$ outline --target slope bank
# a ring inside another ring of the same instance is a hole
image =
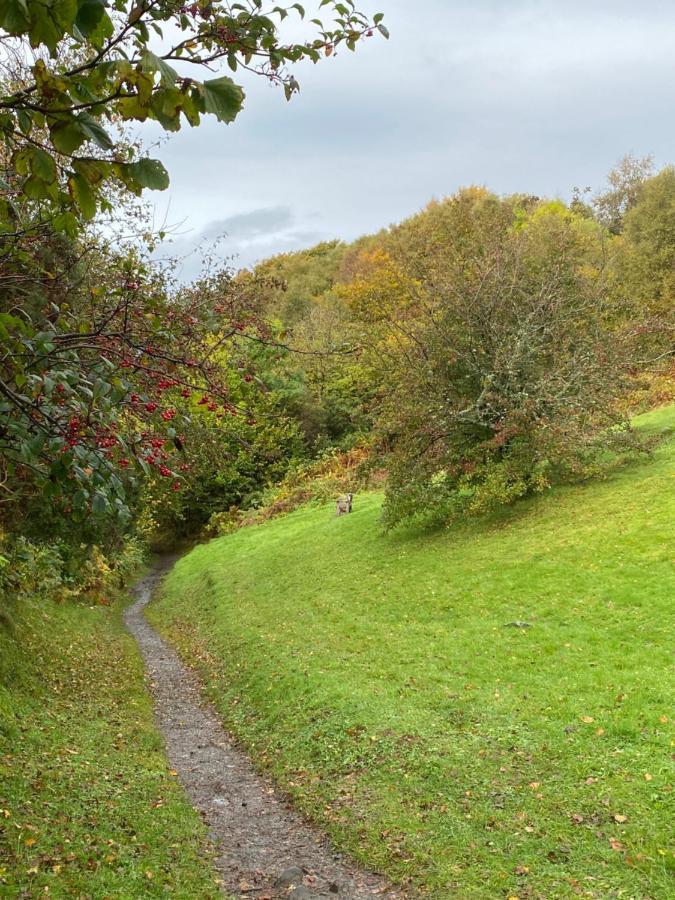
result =
[[[178,563],[150,617],[200,671],[226,725],[310,815],[327,827],[337,843],[397,880],[410,879],[434,897],[607,897],[621,894],[653,898],[671,896],[672,859],[666,841],[672,798],[670,748],[672,681],[668,667],[672,630],[675,441],[665,440],[651,460],[623,468],[605,481],[558,490],[491,520],[433,534],[383,534],[378,526],[380,496],[359,496],[352,516],[336,519],[330,507],[307,509],[200,546]],[[674,407],[643,416],[642,427],[673,431]]]
[[[92,606],[75,601],[58,604],[50,602],[25,603],[12,633],[0,626],[0,897],[103,897],[145,898],[170,896],[206,900],[222,896],[207,854],[205,830],[197,814],[189,805],[168,766],[145,687],[142,663],[132,638],[125,631],[121,617],[121,603]]]

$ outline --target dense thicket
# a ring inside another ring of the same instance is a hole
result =
[[[64,589],[91,582],[82,574],[90,565],[104,573],[108,560],[135,554],[134,543],[162,530],[195,530],[216,510],[251,503],[265,484],[282,476],[298,445],[296,429],[259,373],[268,369],[276,344],[256,278],[235,281],[227,270],[180,290],[149,258],[152,241],[141,209],[130,201],[145,189],[165,189],[170,178],[159,160],[150,159],[124,137],[124,123],[152,120],[168,131],[198,124],[205,114],[229,124],[241,111],[245,92],[229,75],[204,78],[218,62],[235,72],[245,68],[280,86],[289,99],[299,88],[289,66],[303,59],[315,62],[378,32],[387,37],[381,14],[368,18],[351,2],[324,1],[318,6],[327,23],[314,18],[292,43],[278,29],[288,15],[305,18],[301,4],[266,9],[260,0],[231,5],[218,0],[137,4],[127,0],[8,0],[0,5],[0,491],[0,593],[31,591],[48,568]]]
[[[312,267],[325,253],[325,247],[268,261],[258,271],[273,272],[292,286],[293,312],[287,317],[288,341],[302,352],[286,358],[286,372],[297,392],[283,402],[301,425],[309,446],[349,445],[366,440],[389,471],[385,516],[390,525],[413,515],[448,520],[543,489],[562,479],[587,477],[607,464],[609,450],[637,448],[627,420],[632,405],[657,374],[672,373],[674,321],[673,284],[675,233],[672,166],[654,175],[649,160],[625,159],[610,177],[609,187],[591,206],[575,200],[569,205],[528,196],[498,197],[482,189],[469,189],[429,207],[405,223],[341,249],[319,273]],[[283,317],[283,292],[278,291],[271,306]],[[321,294],[322,276],[333,275]]]

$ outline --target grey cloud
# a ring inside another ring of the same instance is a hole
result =
[[[198,231],[177,231],[169,235],[156,251],[155,258],[159,260],[175,259],[180,261],[178,275],[181,281],[193,280],[201,274],[205,258],[212,257],[218,260],[220,264],[236,268],[250,267],[261,260],[277,253],[294,251],[318,243],[330,236],[319,230],[306,228],[306,223],[297,221],[290,207],[280,206],[257,209],[208,222]]]
[[[244,213],[237,214],[221,220],[217,220],[206,225],[201,232],[201,238],[212,239],[223,235],[234,240],[249,240],[268,235],[293,227],[293,216],[289,207],[285,206],[258,209]]]
[[[264,81],[246,78],[247,101],[243,114],[228,128],[207,118],[199,129],[180,131],[161,151],[172,177],[170,221],[185,221],[195,238],[230,232],[222,247],[247,264],[264,255],[332,237],[350,239],[412,214],[434,196],[448,195],[464,183],[481,183],[501,192],[521,190],[546,195],[569,195],[572,185],[601,185],[608,170],[625,152],[653,153],[660,165],[674,160],[675,120],[670,115],[675,69],[671,38],[675,30],[675,7],[670,0],[571,0],[561,5],[558,0],[452,0],[386,0],[361,0],[360,7],[385,13],[392,36],[388,43],[375,37],[354,54],[345,51],[317,66],[298,68],[302,91],[290,104]],[[165,215],[166,199],[157,194],[158,217]]]

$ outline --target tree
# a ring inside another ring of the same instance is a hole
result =
[[[654,163],[651,154],[640,159],[628,153],[608,175],[609,189],[595,197],[594,206],[599,220],[614,234],[618,234],[622,231],[625,214],[638,203],[643,184],[654,172]]]
[[[596,223],[571,212],[562,204],[517,197],[500,199],[481,189],[470,189],[429,210],[394,231],[379,251],[365,258],[361,273],[344,291],[356,315],[369,324],[376,339],[372,349],[384,386],[380,402],[379,432],[390,463],[384,518],[390,525],[415,515],[447,520],[461,514],[474,513],[545,488],[558,478],[587,474],[597,462],[600,453],[626,433],[627,425],[611,403],[620,387],[621,361],[617,342],[603,323],[606,299],[601,228]]]
[[[184,445],[180,403],[194,395],[213,416],[234,410],[230,381],[245,378],[239,369],[227,374],[215,352],[227,343],[232,357],[246,337],[266,333],[255,307],[255,296],[235,285],[227,274],[220,275],[217,297],[194,290],[172,293],[163,276],[136,252],[114,252],[98,238],[74,240],[45,226],[15,244],[13,253],[0,256],[0,421],[0,470],[7,494],[4,505],[20,509],[37,484],[42,496],[60,504],[69,517],[82,518],[89,514],[129,516],[127,496],[134,472],[147,475],[154,471],[177,487],[182,477],[170,457]]]
[[[232,408],[230,377],[216,357],[218,348],[228,345],[233,359],[241,342],[266,332],[253,302],[259,296],[223,273],[214,290],[175,292],[140,252],[120,252],[94,236],[86,224],[101,210],[126,212],[125,197],[169,185],[162,163],[139,155],[116,129],[126,122],[156,121],[167,131],[178,130],[184,120],[196,127],[205,113],[231,123],[243,107],[244,91],[227,75],[199,80],[196,76],[221,64],[252,71],[282,86],[289,99],[299,88],[287,65],[332,55],[342,43],[351,49],[375,29],[387,35],[379,14],[368,20],[351,1],[321,0],[332,16],[330,27],[313,18],[313,37],[289,44],[278,27],[289,14],[306,15],[300,3],[265,11],[261,0],[230,4],[221,0],[198,0],[187,5],[176,0],[6,0],[0,6],[0,364],[0,476],[14,508],[38,485],[70,515],[129,515],[126,500],[133,473],[156,472],[179,488],[181,478],[171,465],[170,453],[181,448],[179,402],[196,392],[207,411],[217,415]]]
[[[84,0],[3,0],[0,9],[0,52],[4,51],[6,73],[0,99],[0,139],[11,159],[12,180],[53,219],[53,227],[75,233],[78,219],[93,219],[98,207],[110,208],[103,189],[113,181],[137,195],[145,188],[164,190],[170,181],[160,161],[131,156],[109,128],[117,123],[156,120],[166,131],[178,131],[183,121],[195,127],[207,113],[226,123],[232,122],[243,108],[244,90],[228,75],[198,80],[201,73],[225,63],[234,72],[244,68],[282,86],[288,99],[300,88],[288,66],[307,59],[314,62],[333,53],[342,44],[353,50],[360,39],[378,30],[386,36],[381,13],[370,19],[356,9],[353,0],[322,0],[319,7],[329,7],[331,25],[312,19],[315,36],[288,44],[278,26],[291,12],[305,18],[300,3],[264,10],[262,0],[233,3],[214,0]],[[0,233],[23,230],[10,199],[0,203]],[[18,60],[19,77],[10,63]]]
[[[669,166],[642,183],[638,199],[625,215],[623,231],[618,248],[617,293],[623,308],[634,347],[635,363],[642,368],[672,360],[675,355],[675,167]]]

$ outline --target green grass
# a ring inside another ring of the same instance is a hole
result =
[[[149,615],[200,670],[227,726],[309,814],[328,828],[337,843],[398,880],[410,879],[437,898],[673,897],[673,858],[668,843],[673,813],[671,753],[674,566],[675,442],[667,438],[649,460],[623,467],[606,480],[557,490],[494,518],[441,532],[384,534],[379,527],[380,496],[357,496],[352,516],[335,519],[332,507],[306,509],[200,546],[179,562]],[[641,427],[658,432],[675,430],[675,407],[642,417]],[[531,623],[529,628],[504,627],[517,619]]]
[[[69,603],[35,603],[25,607],[12,634],[0,625],[0,897],[122,898],[168,897],[211,898],[220,896],[209,860],[203,826],[168,768],[144,684],[142,664],[131,638],[123,630],[120,608]]]

